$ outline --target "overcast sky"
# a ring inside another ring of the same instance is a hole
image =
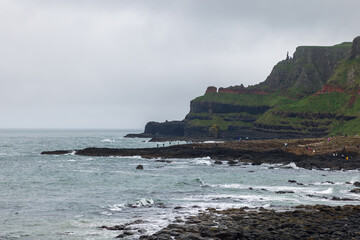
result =
[[[251,85],[264,81],[275,64],[286,57],[287,50],[292,54],[298,45],[332,45],[351,40],[360,34],[360,0],[253,0],[249,1],[235,0],[146,0],[142,1],[130,0],[0,0],[0,128],[129,128],[142,129],[148,121],[182,120],[188,112],[190,100],[203,94],[208,86],[224,87],[243,84]]]

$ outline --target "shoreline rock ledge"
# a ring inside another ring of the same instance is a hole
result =
[[[72,154],[84,156],[140,156],[147,159],[158,158],[193,158],[210,157],[213,161],[217,160],[247,163],[259,165],[263,163],[276,164],[286,164],[295,163],[297,167],[308,169],[322,169],[339,170],[343,169],[348,170],[360,169],[360,138],[356,137],[337,137],[330,140],[322,138],[309,139],[275,140],[266,140],[238,141],[218,143],[199,143],[179,145],[174,145],[167,147],[151,148],[129,149],[101,148],[87,148],[80,150],[67,150],[45,151],[40,154],[47,155]]]
[[[245,208],[237,209],[229,209],[220,211],[213,209],[209,209],[205,212],[194,216],[188,217],[184,224],[171,224],[150,236],[142,236],[139,238],[143,240],[168,239],[182,239],[202,240],[206,239],[223,240],[248,239],[281,239],[285,240],[292,239],[360,239],[360,231],[358,225],[360,221],[360,206],[349,205],[332,207],[323,205],[306,206],[300,205],[289,211],[282,212],[278,212],[261,208],[259,209],[249,209]]]

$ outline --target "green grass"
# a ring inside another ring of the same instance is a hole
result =
[[[345,135],[343,134],[352,135],[359,135],[360,133],[360,118],[356,118],[356,119],[348,121],[335,121],[332,127],[332,131],[330,135]]]
[[[222,93],[208,93],[204,95],[196,98],[194,101],[211,102],[215,102],[231,104],[239,105],[256,106],[268,105],[267,98],[268,100],[268,96],[266,95],[243,94]]]
[[[268,106],[272,107],[278,105],[293,103],[296,100],[292,100],[285,96],[281,95],[282,94],[279,92],[267,95],[243,94],[221,93],[208,93],[202,96],[196,98],[194,101],[209,102],[217,102],[221,103],[238,105],[255,106]]]
[[[346,60],[341,61],[330,78],[328,82],[328,84],[329,84],[342,87],[349,90],[353,88],[357,88],[360,84],[360,58],[356,59]],[[349,80],[348,82],[348,77],[349,71],[354,71],[354,82],[350,84]]]
[[[245,122],[239,121],[225,121],[223,115],[218,115],[212,114],[211,117],[212,117],[211,120],[206,120],[194,119],[189,121],[189,124],[195,126],[199,126],[211,128],[210,127],[216,124],[219,126],[220,130],[225,130],[230,126],[234,126],[251,127],[252,125],[252,123]],[[229,114],[228,114],[229,116],[231,115]]]
[[[317,95],[313,95],[296,102],[289,104],[278,106],[277,110],[281,111],[298,112],[318,112],[331,113],[344,112],[343,108],[347,103],[351,96],[348,94],[338,93],[334,92],[332,93],[328,93]]]

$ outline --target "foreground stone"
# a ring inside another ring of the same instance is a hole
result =
[[[189,217],[185,224],[170,224],[166,227],[151,236],[141,236],[140,239],[148,239],[152,240],[159,239],[192,239],[196,240],[207,239],[221,240],[228,239],[289,239],[360,239],[360,230],[359,226],[360,220],[360,206],[348,205],[341,207],[333,207],[321,205],[313,206],[299,206],[290,211],[282,212],[277,212],[260,208],[258,212],[253,209],[231,209],[220,211],[213,209],[208,209],[208,211],[195,216]]]

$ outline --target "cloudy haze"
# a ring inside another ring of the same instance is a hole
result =
[[[71,0],[0,0],[0,128],[133,128],[142,129],[147,121],[181,120],[189,110],[190,100],[203,94],[207,86],[251,85],[264,81],[275,64],[286,57],[287,50],[292,54],[298,45],[332,45],[353,39],[360,34],[360,0],[354,0],[280,0],[264,1],[182,0],[141,1],[103,0]]]

